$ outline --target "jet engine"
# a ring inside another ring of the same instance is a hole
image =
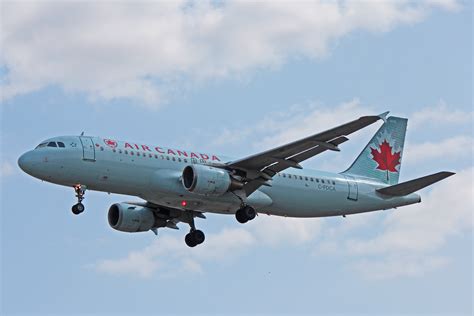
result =
[[[119,231],[126,232],[143,232],[149,230],[155,226],[155,219],[154,212],[149,208],[132,205],[124,203],[117,203],[112,205],[109,209],[108,214],[108,221],[110,226],[115,229]]]
[[[243,187],[243,184],[232,177],[226,170],[204,165],[187,165],[182,172],[182,183],[186,190],[196,194],[208,196],[220,196],[229,191],[239,189]]]

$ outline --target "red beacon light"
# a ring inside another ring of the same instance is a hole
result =
[[[188,206],[187,205],[187,201],[186,200],[182,200],[184,201],[181,201],[181,205],[184,207]]]

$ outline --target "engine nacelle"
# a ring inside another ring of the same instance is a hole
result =
[[[119,231],[126,232],[142,232],[147,231],[154,227],[155,223],[155,219],[154,212],[149,208],[132,205],[124,203],[117,203],[112,205],[109,209],[108,214],[108,221],[110,226],[115,229]]]
[[[196,194],[208,196],[219,196],[229,191],[235,190],[243,187],[243,184],[232,178],[230,174],[226,170],[209,166],[195,164],[197,165],[189,165],[184,168],[182,175],[182,183],[186,190]]]

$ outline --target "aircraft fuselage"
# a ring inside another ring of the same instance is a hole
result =
[[[263,186],[251,194],[248,198],[238,192],[227,192],[220,196],[203,196],[188,191],[182,184],[181,177],[184,168],[189,165],[198,164],[222,164],[232,160],[229,157],[162,147],[115,141],[98,137],[80,136],[62,136],[47,140],[35,149],[26,153],[19,158],[19,165],[27,173],[39,179],[64,186],[85,185],[88,190],[92,190],[136,196],[153,203],[167,207],[205,212],[234,214],[241,206],[243,200],[260,213],[292,217],[314,217],[344,215],[391,208],[421,202],[420,196],[415,194],[399,197],[388,197],[374,191],[387,185],[372,179],[306,169],[302,170],[291,168],[274,176],[270,186]],[[54,147],[47,146],[52,141],[58,146]],[[60,141],[65,147],[58,147]]]

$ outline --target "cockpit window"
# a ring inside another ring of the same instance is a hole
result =
[[[54,142],[49,142],[47,146],[50,147],[57,147],[57,144]]]
[[[43,143],[42,143],[38,145],[35,149],[46,147],[48,144],[47,142]]]
[[[58,146],[59,147],[64,148],[65,146],[63,142],[57,142]]]

